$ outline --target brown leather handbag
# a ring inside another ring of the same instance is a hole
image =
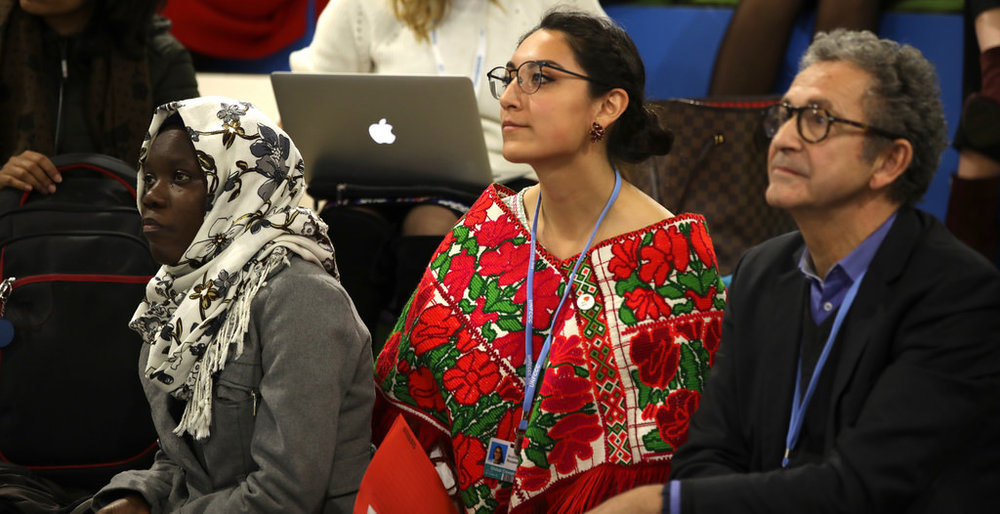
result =
[[[729,275],[743,251],[769,238],[796,229],[792,219],[784,211],[766,205],[764,194],[768,183],[766,167],[768,140],[762,129],[762,121],[767,108],[779,101],[775,96],[732,100],[702,99],[670,99],[651,102],[659,115],[660,123],[671,130],[675,137],[672,152],[663,156],[655,156],[621,171],[627,179],[676,214],[687,212],[701,214],[706,218],[718,259],[721,274]]]

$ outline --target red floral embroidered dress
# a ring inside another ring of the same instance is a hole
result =
[[[697,407],[700,393],[720,338],[725,292],[718,277],[714,252],[702,216],[680,215],[600,243],[589,251],[563,308],[520,452],[520,463],[513,485],[483,476],[487,445],[492,436],[514,442],[524,395],[524,313],[530,232],[520,211],[520,198],[502,186],[491,186],[443,241],[377,361],[376,375],[380,396],[375,425],[391,421],[398,409],[409,415],[423,441],[435,439],[454,454],[459,492],[468,512],[502,512],[527,510],[580,511],[635,485],[667,481],[673,450],[686,440],[689,417]],[[534,281],[534,352],[539,352],[577,255],[561,262],[539,246]],[[586,309],[578,307],[577,297],[585,292],[597,300],[580,302]]]

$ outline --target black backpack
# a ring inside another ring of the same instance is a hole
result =
[[[24,193],[9,188],[0,191],[0,281],[2,316],[13,325],[13,338],[0,351],[0,461],[20,465],[63,486],[94,492],[120,470],[149,467],[156,449],[156,435],[139,379],[138,357],[142,339],[126,326],[144,293],[144,287],[158,267],[150,255],[136,207],[136,170],[117,159],[105,155],[71,154],[52,159],[64,178],[54,194]]]

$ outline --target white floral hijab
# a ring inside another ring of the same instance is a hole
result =
[[[187,403],[175,434],[187,432],[199,440],[209,436],[214,375],[226,365],[227,358],[240,356],[249,323],[250,303],[271,274],[287,265],[290,252],[323,267],[337,278],[333,247],[327,235],[327,226],[309,209],[298,207],[304,194],[303,159],[286,134],[251,104],[220,97],[204,97],[165,104],[157,108],[140,151],[138,193],[140,208],[145,189],[142,178],[145,157],[164,120],[176,113],[180,116],[193,144],[207,183],[207,210],[202,226],[176,266],[163,265],[150,282],[129,326],[151,345],[145,374],[155,385]]]

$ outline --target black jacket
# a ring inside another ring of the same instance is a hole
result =
[[[991,264],[955,239],[937,220],[923,212],[903,207],[873,260],[833,349],[837,366],[823,370],[832,374],[832,388],[826,398],[815,397],[808,414],[824,416],[823,455],[815,462],[792,461],[788,469],[781,468],[799,348],[805,280],[796,266],[804,244],[798,232],[781,236],[748,251],[736,268],[724,319],[722,339],[700,406],[691,422],[689,440],[674,456],[672,478],[681,479],[683,513],[758,512],[765,513],[962,512],[1000,512],[1000,274]]]

